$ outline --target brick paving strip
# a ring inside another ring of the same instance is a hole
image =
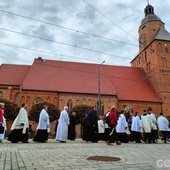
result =
[[[152,170],[156,170],[156,164],[157,160],[167,157],[168,160],[170,160],[169,151],[170,143],[164,145],[160,140],[158,144],[139,144],[133,143],[123,144],[119,146],[115,145],[111,146],[107,146],[105,142],[92,143],[88,143],[84,142],[80,139],[76,139],[75,141],[69,141],[66,143],[59,143],[52,139],[50,139],[48,143],[35,143],[30,140],[30,143],[26,144],[20,143],[16,144],[12,144],[5,140],[0,144],[0,170],[62,170],[60,169],[67,170],[116,170]],[[88,160],[89,157],[94,157],[95,156],[102,158],[105,157],[116,157],[121,159],[115,162],[103,160]]]

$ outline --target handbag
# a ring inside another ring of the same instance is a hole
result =
[[[4,132],[4,126],[0,125],[0,134],[3,134]]]

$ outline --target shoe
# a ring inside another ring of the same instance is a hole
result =
[[[4,141],[0,140],[0,144],[1,143]]]
[[[66,141],[60,141],[60,143],[66,143]]]
[[[120,141],[116,141],[116,145],[121,145],[121,142]]]
[[[112,145],[114,144],[112,144],[108,141],[107,140],[107,145],[113,146]]]

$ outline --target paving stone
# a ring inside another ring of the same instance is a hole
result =
[[[77,139],[73,142],[69,141],[66,143],[59,143],[54,140],[50,139],[48,143],[35,143],[31,141],[27,144],[17,143],[19,144],[12,144],[8,141],[4,140],[0,145],[0,170],[63,170],[119,170],[137,170],[135,169],[144,170],[151,170],[156,169],[156,161],[163,158],[167,157],[170,161],[169,150],[170,143],[164,145],[160,140],[157,145],[151,144],[139,144],[133,143],[123,144],[119,146],[115,145],[111,146],[107,146],[105,142],[92,143],[88,143],[84,142],[80,139]],[[86,159],[92,156],[106,156],[119,157],[121,160],[118,162],[112,162],[90,161]]]

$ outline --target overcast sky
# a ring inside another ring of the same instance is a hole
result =
[[[105,64],[130,66],[130,61],[138,54],[138,31],[141,21],[144,17],[144,9],[147,4],[147,0],[0,0],[0,64],[4,63],[13,64],[22,64],[31,65],[34,59],[34,58],[41,57],[45,59],[82,62],[100,63],[105,60]],[[170,33],[170,21],[169,14],[170,0],[149,0],[150,4],[154,7],[154,11],[157,16],[161,18],[165,25],[166,30]]]

